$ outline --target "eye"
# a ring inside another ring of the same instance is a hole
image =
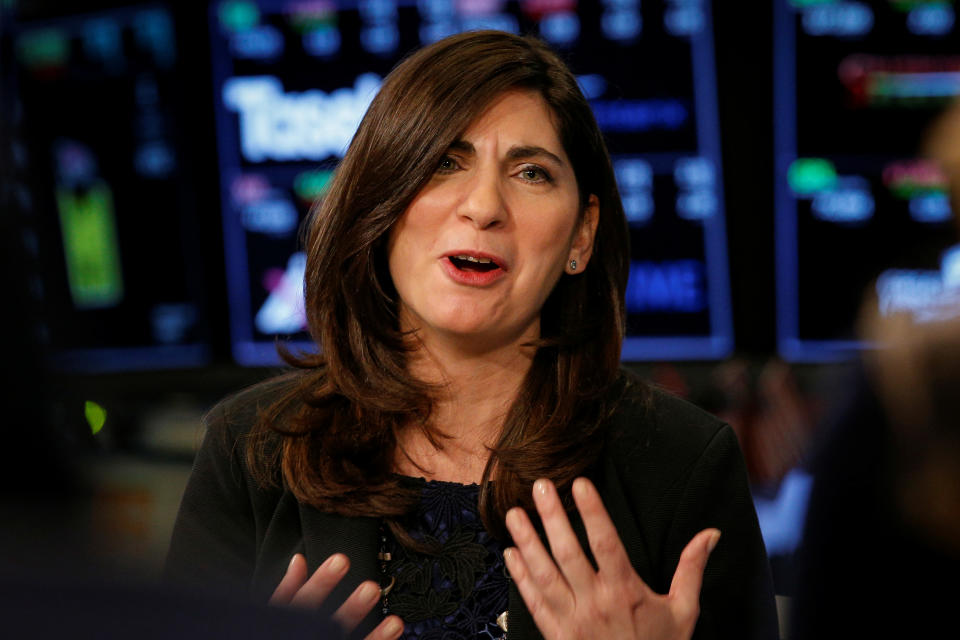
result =
[[[455,159],[448,155],[444,155],[439,161],[436,169],[438,173],[450,173],[456,171],[459,167],[459,165]]]
[[[542,167],[535,165],[526,165],[520,170],[518,175],[525,181],[533,183],[541,183],[552,182],[553,179],[550,173]]]

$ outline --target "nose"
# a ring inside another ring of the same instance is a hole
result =
[[[459,217],[468,221],[479,229],[486,229],[497,226],[505,220],[506,209],[499,177],[496,171],[483,168],[479,168],[465,184],[466,191],[463,195],[457,213]]]

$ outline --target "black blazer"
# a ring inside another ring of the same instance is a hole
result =
[[[662,392],[643,393],[644,386],[626,375],[627,391],[609,427],[607,443],[591,474],[639,576],[658,592],[666,594],[683,548],[696,533],[707,527],[718,527],[723,533],[706,566],[695,638],[777,639],[778,630],[772,577],[748,485],[748,477],[735,434],[729,426],[688,403]],[[195,460],[175,524],[165,572],[168,579],[181,584],[267,600],[296,552],[304,552],[311,574],[331,553],[343,552],[351,559],[351,570],[327,601],[338,606],[362,580],[381,580],[377,559],[379,522],[377,518],[348,517],[322,512],[300,502],[284,488],[260,488],[249,475],[241,436],[251,428],[258,406],[265,407],[278,395],[282,381],[265,382],[218,404],[207,417],[207,432]],[[509,595],[508,640],[541,637],[512,581]],[[360,638],[383,617],[376,608],[356,631]],[[584,548],[588,549],[582,523],[575,512],[570,518]]]

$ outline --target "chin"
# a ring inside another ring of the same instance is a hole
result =
[[[471,318],[455,317],[439,320],[433,326],[435,331],[452,336],[457,336],[467,339],[475,338],[479,339],[487,337],[492,333],[496,332],[497,327],[496,323],[490,322],[489,318],[469,317]]]
[[[518,322],[516,318],[504,317],[500,305],[483,305],[455,296],[449,296],[443,305],[422,305],[418,314],[416,307],[408,308],[409,327],[419,327],[421,337],[429,340],[431,336],[441,337],[445,340],[461,342],[466,349],[484,349],[493,348],[515,342],[523,335],[538,332],[536,318],[531,322]]]
[[[467,350],[488,350],[515,344],[519,340],[526,343],[525,335],[537,334],[536,330],[528,326],[526,329],[508,324],[503,321],[487,316],[480,318],[474,317],[467,318],[461,317],[432,325],[433,332],[444,335],[448,340],[460,341]]]

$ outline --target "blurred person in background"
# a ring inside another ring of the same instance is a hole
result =
[[[287,357],[300,370],[248,389],[214,408],[183,499],[170,548],[166,575],[175,583],[252,593],[254,600],[328,609],[347,629],[370,638],[504,638],[567,638],[775,638],[778,634],[772,580],[735,433],[719,419],[624,372],[620,366],[629,247],[626,222],[605,143],[573,75],[555,54],[536,39],[482,30],[453,36],[414,53],[392,71],[368,110],[323,201],[314,210],[307,229],[306,314],[321,353]]]
[[[823,431],[810,465],[814,478],[798,562],[798,594],[790,615],[791,638],[804,639],[867,637],[940,637],[956,628],[957,575],[960,566],[960,288],[947,277],[937,308],[926,310],[928,318],[920,322],[908,311],[882,315],[872,293],[866,296],[859,331],[861,338],[875,346],[862,355],[843,403],[836,406]],[[955,218],[960,210],[960,102],[945,111],[929,130],[922,146],[922,154],[939,165],[946,175]]]

